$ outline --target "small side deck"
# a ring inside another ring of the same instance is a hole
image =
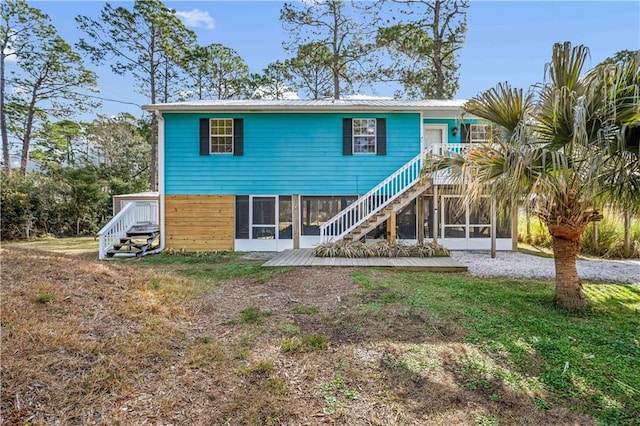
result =
[[[464,265],[449,257],[417,258],[415,257],[404,257],[388,258],[384,257],[354,258],[333,257],[329,258],[315,257],[313,254],[313,249],[294,249],[283,251],[262,265],[266,267],[297,266],[323,266],[346,267],[369,267],[394,268],[404,270],[438,272],[466,272],[468,268]]]

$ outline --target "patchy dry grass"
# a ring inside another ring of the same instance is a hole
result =
[[[303,269],[263,270],[258,263],[230,253],[196,257],[161,256],[126,262],[99,262],[59,254],[15,248],[2,249],[2,421],[8,424],[192,424],[199,425],[328,424],[381,425],[463,424],[594,424],[599,420],[613,424],[632,424],[638,417],[638,381],[640,292],[634,287],[597,285],[586,287],[593,309],[577,316],[558,311],[551,302],[552,287],[547,283],[470,279],[462,276],[347,269]]]
[[[80,255],[89,258],[96,258],[98,254],[98,247],[99,243],[98,239],[92,236],[87,236],[83,237],[53,238],[40,238],[31,240],[15,241],[1,243],[5,247],[16,247],[49,251],[57,253]]]

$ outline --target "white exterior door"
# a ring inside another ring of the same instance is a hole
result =
[[[445,124],[424,124],[423,129],[422,150],[432,150],[434,145],[447,144],[447,136],[448,126]]]

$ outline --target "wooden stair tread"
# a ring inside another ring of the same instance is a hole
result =
[[[113,244],[111,248],[105,253],[108,258],[121,257],[138,257],[143,256],[149,251],[160,234],[158,225],[147,223],[139,223],[129,228],[125,235],[119,239],[118,243]]]

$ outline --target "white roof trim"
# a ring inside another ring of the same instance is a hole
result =
[[[428,110],[447,110],[456,111],[461,109],[467,100],[430,100],[416,101],[394,100],[360,100],[206,100],[145,105],[141,108],[147,111],[177,112],[200,111],[250,111],[254,112],[269,111],[330,111],[334,112],[341,111],[395,111],[416,112]]]

